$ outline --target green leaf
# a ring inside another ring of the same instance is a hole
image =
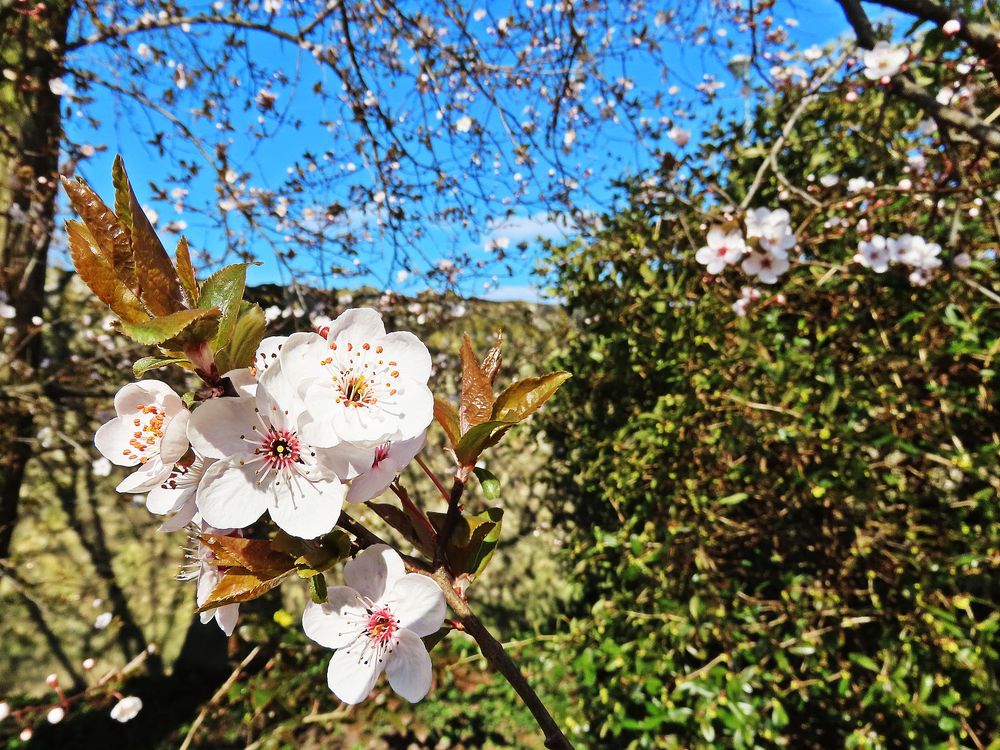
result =
[[[173,364],[180,364],[190,361],[184,357],[164,357],[150,356],[141,358],[134,363],[132,369],[136,378],[140,378],[144,374],[149,371]]]
[[[109,306],[114,313],[125,323],[139,324],[149,320],[149,316],[145,311],[136,296],[117,276],[108,258],[99,251],[96,242],[88,229],[83,223],[67,220],[66,225],[68,244],[72,260],[79,276],[100,300]]]
[[[206,280],[201,286],[198,307],[203,308],[217,307],[220,311],[218,328],[213,345],[213,352],[219,351],[229,343],[232,337],[243,299],[248,263],[239,263],[222,268]]]
[[[718,499],[717,503],[721,505],[726,505],[726,506],[739,504],[748,499],[749,495],[746,493],[737,493]]]
[[[320,574],[314,576],[309,579],[309,591],[311,600],[317,604],[324,604],[327,600],[327,586],[325,576]]]
[[[496,444],[508,430],[512,427],[514,423],[506,421],[493,420],[477,425],[464,434],[455,448],[456,455],[461,465],[466,466],[471,466],[475,464],[483,450]]]
[[[481,573],[488,563],[499,540],[500,528],[503,512],[501,508],[492,508],[476,516],[463,514],[450,536],[445,552],[449,563],[453,571],[467,573],[471,580]],[[440,512],[432,512],[427,514],[432,525],[440,532],[444,525],[447,514]]]
[[[147,217],[143,211],[131,187],[120,156],[115,161],[114,174],[116,193],[116,209],[123,201],[126,192],[128,197],[129,214],[131,218],[131,240],[140,300],[157,316],[167,315],[184,309],[184,296],[177,272]]]
[[[492,419],[510,422],[519,422],[539,409],[571,375],[569,372],[559,371],[539,377],[528,378],[514,383],[504,390],[497,398],[492,410]]]
[[[457,446],[461,438],[461,432],[458,412],[452,404],[438,397],[434,398],[434,418],[443,428],[447,436],[452,447]]]
[[[139,323],[122,323],[123,332],[138,343],[149,345],[159,345],[176,338],[190,326],[200,320],[208,320],[218,316],[218,309],[206,309],[182,310],[174,313]]]
[[[484,468],[477,467],[473,470],[478,478],[484,494],[487,500],[493,501],[498,499],[500,495],[500,483],[496,476]]]
[[[499,542],[500,538],[503,513],[503,508],[492,508],[476,516],[485,521],[476,527],[476,532],[473,536],[473,543],[474,547],[465,566],[465,570],[473,580],[480,575],[488,565]]]
[[[265,333],[266,325],[264,314],[259,305],[245,301],[241,304],[239,314],[229,344],[216,354],[216,362],[222,374],[231,370],[252,366],[255,354]]]

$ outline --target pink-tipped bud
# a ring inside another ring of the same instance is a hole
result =
[[[786,296],[782,293],[775,295],[776,304],[784,305],[786,302]]]
[[[891,77],[889,76],[882,76],[881,80],[880,78],[880,83],[883,85],[889,85],[891,82]]]
[[[942,26],[942,30],[946,36],[955,36],[961,29],[961,24],[959,20],[955,19],[950,19]]]
[[[858,99],[858,95],[856,91],[852,90],[846,93],[845,97],[845,101],[849,103],[855,103]]]
[[[85,671],[90,671],[94,668],[95,664],[95,660],[92,658],[87,658],[82,662],[82,666]]]
[[[26,727],[20,732],[19,737],[21,741],[27,741],[31,739],[33,735],[33,731],[31,727]]]
[[[49,687],[54,688],[58,687],[59,681],[58,675],[56,673],[52,673],[46,677],[46,683]]]
[[[11,711],[9,704],[5,701],[0,703],[0,721],[2,721],[10,715]]]
[[[57,724],[62,721],[65,715],[65,710],[61,707],[55,707],[48,712],[47,717],[47,721],[51,724]]]

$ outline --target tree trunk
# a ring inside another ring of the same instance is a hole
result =
[[[0,64],[5,74],[0,80],[0,301],[14,307],[13,319],[0,318],[0,560],[9,556],[12,535],[17,521],[20,492],[35,433],[33,405],[38,396],[11,388],[41,382],[41,330],[32,320],[43,317],[45,276],[48,250],[54,225],[61,123],[60,100],[49,83],[59,77],[72,4],[65,0],[34,4],[15,2],[0,4]],[[15,80],[8,80],[7,71],[15,73]]]

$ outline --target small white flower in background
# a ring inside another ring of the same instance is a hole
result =
[[[668,131],[667,136],[679,146],[683,148],[689,142],[691,133],[688,130],[675,126]]]
[[[49,88],[52,93],[57,96],[62,96],[70,91],[69,87],[62,78],[56,78],[49,79]]]
[[[888,269],[890,258],[886,238],[880,235],[874,235],[870,241],[859,241],[858,252],[854,257],[855,261],[877,273],[883,273]]]
[[[824,54],[822,49],[817,45],[812,45],[812,46],[803,51],[803,57],[808,61],[813,62],[820,59]]]
[[[17,316],[16,309],[11,305],[4,301],[0,301],[0,318],[10,320]]]
[[[750,210],[745,219],[748,239],[757,238],[761,248],[776,258],[787,258],[787,251],[795,246],[797,239],[791,228],[791,218],[786,209],[780,209],[757,208]]]
[[[59,724],[65,716],[65,710],[61,707],[53,707],[48,713],[46,718],[49,724]]]
[[[467,133],[471,130],[473,123],[472,118],[467,115],[464,115],[457,120],[454,127],[457,132],[462,133]]]
[[[9,717],[11,712],[10,707],[8,703],[4,701],[5,702],[0,702],[0,721],[2,721]]]
[[[736,263],[743,255],[746,250],[746,245],[742,233],[735,229],[727,233],[721,226],[713,226],[709,231],[706,237],[706,246],[699,249],[695,256],[698,263],[706,266],[706,270],[711,274],[718,274],[727,266]]]
[[[265,320],[265,324],[270,324],[282,317],[282,310],[279,306],[273,305],[268,307],[264,310]]]
[[[937,131],[937,125],[934,119],[929,117],[922,120],[918,123],[918,131],[924,135],[931,135]]]
[[[972,103],[974,98],[971,89],[955,84],[941,89],[935,97],[937,102],[944,106],[953,106],[959,108],[963,108],[967,107]]]
[[[93,475],[97,477],[105,477],[109,476],[112,470],[112,463],[105,457],[94,460],[91,465]]]
[[[936,243],[929,243],[922,237],[903,233],[897,240],[896,254],[900,261],[915,268],[929,271],[941,266],[942,262],[939,256],[942,248]]]
[[[961,29],[961,22],[956,19],[950,19],[943,24],[942,29],[943,33],[947,36],[953,36],[959,33]]]
[[[779,255],[766,252],[753,251],[744,260],[741,266],[744,272],[755,277],[762,283],[770,285],[776,283],[781,275],[787,271],[790,265],[787,256]]]
[[[564,134],[563,138],[563,142],[564,146],[568,148],[575,142],[576,138],[576,132],[572,129],[568,129]]]
[[[135,696],[129,696],[121,699],[112,709],[110,713],[111,718],[122,723],[129,721],[137,716],[143,707],[143,703],[141,699]]]
[[[872,50],[864,50],[861,54],[862,61],[865,66],[864,75],[871,80],[880,80],[895,76],[909,57],[909,50],[905,47],[897,47],[883,40],[876,43]]]
[[[84,659],[82,663],[82,668],[86,671],[90,671],[94,669],[96,663],[94,659],[89,657]]]
[[[426,431],[417,437],[403,441],[385,443],[375,448],[371,468],[358,476],[352,481],[346,496],[347,502],[363,502],[380,496],[390,485],[400,470],[412,460],[423,447],[426,437]]]
[[[114,615],[110,612],[103,612],[97,616],[94,622],[94,628],[100,630],[106,629],[112,621]]]
[[[269,14],[273,13],[277,13],[281,8],[284,0],[264,0],[264,12]]]
[[[953,264],[958,268],[965,269],[970,267],[972,260],[971,256],[967,252],[962,252],[953,257]]]
[[[832,174],[826,174],[820,177],[819,181],[822,186],[828,188],[835,186],[839,181],[839,176]]]
[[[328,589],[328,601],[321,605],[308,601],[303,616],[303,628],[307,636],[321,645],[336,650],[328,669],[329,687],[339,699],[348,704],[359,704],[370,694],[379,675],[384,670],[393,690],[411,703],[424,698],[430,689],[432,678],[431,660],[421,638],[435,633],[443,624],[446,607],[443,593],[431,579],[418,574],[408,574],[399,555],[386,545],[375,545],[364,550],[344,566],[345,585]]]
[[[325,338],[314,333],[296,333],[282,347],[278,358],[282,372],[308,406],[310,419],[301,425],[301,438],[316,447],[333,447],[341,443],[354,443],[360,446],[373,447],[388,442],[407,440],[421,434],[433,420],[433,397],[427,384],[431,371],[431,357],[426,347],[413,333],[402,331],[386,333],[381,317],[375,309],[350,309],[334,320]]]
[[[931,279],[931,274],[929,270],[921,268],[916,268],[909,274],[908,278],[911,284],[922,287],[927,285]]]
[[[19,739],[25,742],[29,741],[33,735],[33,731],[31,727],[24,727],[19,735]]]
[[[124,493],[144,492],[160,484],[170,473],[175,462],[179,461],[188,450],[187,427],[190,414],[179,396],[166,384],[153,379],[125,385],[114,398],[116,417],[99,428],[93,440],[99,451],[114,464],[122,466],[141,466],[138,470],[124,479],[116,489]]]
[[[855,177],[848,180],[847,187],[848,192],[853,193],[858,193],[875,186],[866,177]]]

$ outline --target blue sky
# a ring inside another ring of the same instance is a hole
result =
[[[160,227],[180,219],[188,224],[184,232],[194,247],[209,250],[224,246],[223,235],[187,210],[177,214],[170,202],[152,202],[146,183],[150,180],[163,183],[172,169],[147,142],[150,130],[143,117],[102,92],[91,103],[78,105],[79,112],[102,122],[96,130],[84,125],[81,117],[69,118],[65,126],[69,141],[107,146],[82,164],[80,172],[104,197],[110,197],[110,169],[115,152],[124,155],[141,201],[158,211]],[[492,239],[507,237],[512,248],[522,241],[531,243],[527,253],[515,253],[512,274],[499,273],[496,283],[487,275],[469,279],[459,286],[464,293],[495,298],[530,298],[536,296],[537,279],[532,274],[538,250],[536,234],[552,240],[573,232],[565,220],[554,221],[536,206],[515,207],[515,216],[500,222],[485,222],[469,230],[438,222],[412,243],[415,255],[430,263],[450,257],[456,250],[485,261],[493,257],[484,247]],[[263,35],[254,38],[253,56],[287,61],[288,67],[301,66],[303,80],[294,96],[278,97],[277,109],[291,113],[308,113],[308,125],[296,132],[282,131],[267,139],[237,138],[231,147],[232,157],[254,171],[254,184],[280,191],[290,163],[289,155],[299,154],[304,144],[315,143],[318,151],[331,140],[331,128],[320,125],[316,120],[336,120],[337,112],[315,112],[322,105],[308,91],[315,82],[330,86],[329,73],[305,60],[300,52]],[[707,52],[705,46],[677,45],[667,51],[671,78],[664,84],[657,69],[631,70],[637,87],[693,86],[705,74],[713,75],[726,84],[714,102],[703,106],[695,96],[690,97],[686,118],[674,116],[693,134],[689,150],[697,146],[697,135],[702,125],[717,118],[719,111],[740,112],[746,103],[724,63],[732,51]],[[639,171],[652,165],[648,155],[622,132],[610,136],[591,148],[584,138],[564,157],[594,170],[588,202],[578,208],[599,213],[611,208],[611,181],[626,173]],[[848,29],[835,0],[778,1],[774,15],[778,19],[796,18],[797,24],[788,26],[789,34],[799,48],[828,43]],[[419,290],[426,282],[414,275],[401,283],[388,253],[366,259],[371,273],[338,282],[339,286],[373,285],[408,292]],[[254,247],[263,265],[250,271],[250,283],[287,282],[287,273],[276,264],[269,246]],[[372,183],[362,168],[348,172],[341,166],[345,186],[341,195],[321,194],[314,197],[318,207],[335,200],[349,206],[346,185]],[[217,202],[210,180],[195,181],[185,202],[189,206]],[[722,27],[706,29],[706,34],[738,43],[736,29]],[[182,145],[179,156],[198,159],[194,149]],[[354,229],[366,225],[365,211],[358,211]],[[104,61],[104,74],[113,79],[120,74]],[[205,38],[208,45],[222,42],[220,33]],[[247,114],[247,128],[252,129],[255,110]],[[138,34],[131,39],[133,47],[141,40]],[[192,128],[208,126],[192,120]],[[164,235],[164,241],[170,248],[171,235]],[[115,79],[124,84],[127,76]]]

